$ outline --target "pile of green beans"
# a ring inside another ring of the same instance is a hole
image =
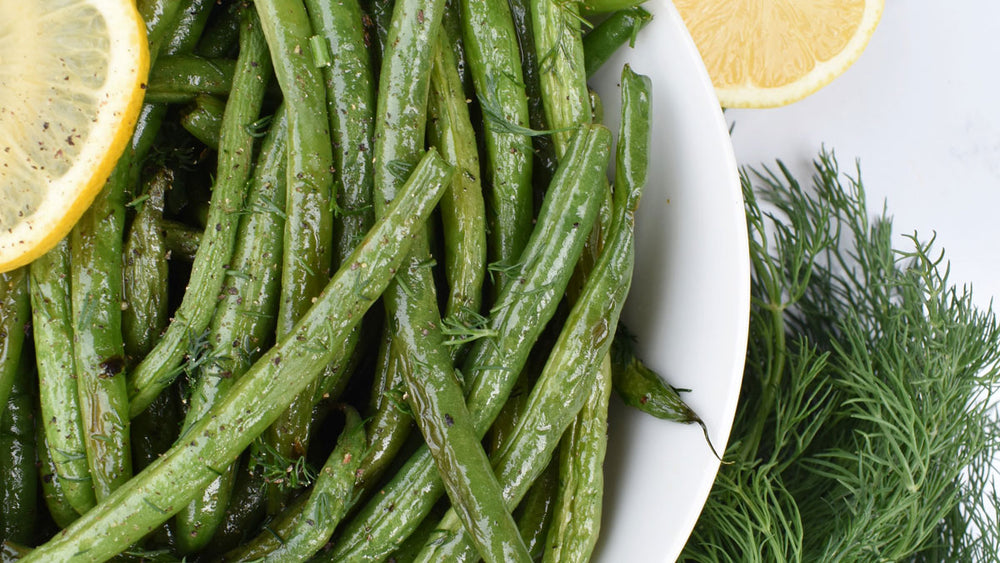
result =
[[[632,405],[656,404],[657,416],[695,423],[698,419],[650,371],[612,369],[612,347],[634,264],[634,223],[649,160],[651,83],[626,66],[621,73],[622,115],[616,151],[586,77],[635,36],[651,16],[634,1],[569,3],[558,0],[139,0],[153,59],[145,103],[132,140],[98,198],[67,239],[31,265],[0,275],[0,443],[8,454],[0,462],[0,536],[3,561],[403,561],[586,561],[594,550],[600,525],[608,404],[612,387]]]

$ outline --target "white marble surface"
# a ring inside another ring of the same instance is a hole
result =
[[[853,168],[854,159],[859,159],[871,209],[877,212],[886,201],[897,234],[917,232],[923,240],[935,233],[952,265],[952,281],[971,284],[976,302],[984,306],[1000,294],[1000,104],[996,98],[1000,85],[1000,3],[964,1],[944,4],[927,0],[887,0],[880,24],[865,52],[847,72],[816,94],[784,108],[765,110],[730,110],[726,119],[735,124],[733,139],[737,160],[743,165],[771,163],[778,157],[806,177],[811,161],[823,145],[834,150],[843,170]]]

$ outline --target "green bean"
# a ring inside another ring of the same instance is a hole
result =
[[[168,274],[167,251],[163,233],[160,226],[163,212],[165,193],[173,182],[173,172],[161,167],[147,184],[146,196],[141,209],[133,220],[124,248],[123,293],[122,331],[127,365],[132,367],[147,354],[168,322]]]
[[[527,555],[513,520],[503,506],[499,491],[466,409],[462,390],[453,371],[450,353],[445,349],[433,279],[429,266],[429,246],[425,231],[411,248],[407,266],[399,272],[384,296],[394,340],[392,344],[402,361],[400,370],[407,384],[410,405],[419,413],[415,417],[443,477],[452,502],[461,507],[465,524],[472,530],[482,554],[489,561],[513,560],[527,561]],[[383,211],[384,202],[392,200],[399,180],[393,177],[388,163],[396,161],[406,166],[414,160],[417,145],[423,137],[429,82],[425,70],[432,67],[432,47],[436,45],[444,4],[443,0],[398,2],[391,24],[384,55],[376,127],[375,159],[376,215]],[[423,34],[429,43],[419,42]]]
[[[262,555],[262,560],[276,562],[304,560],[314,554],[326,544],[349,505],[355,484],[355,477],[366,442],[363,423],[355,410],[347,408],[345,412],[347,419],[346,426],[318,476],[308,497],[297,514],[287,535],[279,537],[268,532],[262,534],[263,543],[274,543],[273,548]]]
[[[585,70],[588,77],[593,75],[607,60],[627,42],[633,46],[636,34],[652,20],[652,14],[640,6],[636,6],[619,10],[603,21],[583,37],[583,43],[585,66]]]
[[[334,188],[341,214],[333,229],[334,262],[337,267],[353,251],[374,220],[372,148],[376,89],[370,54],[366,46],[362,12],[357,0],[344,0],[336,2],[305,0],[314,29],[324,40],[328,51],[336,54],[323,69],[328,113],[334,146],[334,166],[336,170]],[[313,404],[317,398],[344,384],[359,360],[356,350],[363,327],[345,343],[345,357],[350,359],[341,365],[329,366],[313,390],[313,400],[303,397],[303,403]]]
[[[474,89],[471,76],[468,69],[468,64],[465,53],[462,25],[461,7],[458,0],[446,0],[445,8],[442,19],[442,37],[451,51],[456,64],[456,68],[464,94],[470,97],[474,94]]]
[[[137,8],[146,26],[147,40],[149,44],[150,66],[153,67],[162,45],[166,43],[175,26],[184,3],[173,0],[137,0]]]
[[[486,270],[486,242],[485,207],[479,175],[480,169],[475,133],[470,120],[467,104],[454,55],[447,43],[447,32],[441,34],[431,70],[431,87],[428,107],[429,117],[428,136],[431,143],[456,170],[451,187],[442,199],[441,212],[445,248],[444,259],[449,291],[445,309],[445,317],[466,325],[474,322],[473,318],[480,310]]]
[[[545,544],[546,537],[552,520],[555,497],[558,487],[558,463],[553,459],[535,481],[522,500],[514,514],[517,519],[518,525],[530,554],[535,561],[541,559]]]
[[[189,406],[181,432],[182,437],[223,397],[270,343],[269,335],[274,331],[277,316],[285,215],[278,204],[286,200],[287,164],[287,111],[279,110],[263,143],[252,174],[246,199],[247,211],[240,220],[229,270],[208,328],[207,343],[209,360],[201,362],[189,399]],[[191,553],[205,546],[222,520],[234,483],[236,466],[231,464],[203,491],[202,495],[180,512],[176,520],[178,531],[178,548],[184,553]],[[271,73],[266,44],[255,11],[247,7],[241,14],[240,54],[237,65],[235,89],[253,88],[252,84],[270,81]]]
[[[208,20],[212,6],[216,4],[215,0],[182,0],[180,8],[175,17],[172,32],[167,36],[167,40],[161,48],[163,55],[171,55],[193,51],[202,35]]]
[[[405,392],[405,383],[402,378],[401,367],[403,360],[399,352],[392,349],[394,342],[393,336],[387,332],[383,332],[380,342],[370,400],[367,426],[368,448],[360,467],[358,480],[361,487],[367,489],[377,484],[388,467],[410,436],[413,426],[412,414],[403,396]]]
[[[552,317],[595,218],[610,149],[610,133],[602,126],[583,126],[552,183],[539,215],[538,222],[519,261],[517,274],[511,277],[518,282],[509,284],[502,291],[492,311],[488,328],[492,334],[475,342],[463,364],[468,408],[478,436],[483,436],[501,408],[526,361],[529,351],[548,320]],[[414,454],[377,496],[370,501],[348,525],[334,549],[319,559],[326,561],[385,557],[412,532],[444,491],[428,449],[424,446]]]
[[[325,39],[329,52],[337,54],[323,70],[326,88],[327,108],[335,149],[333,156],[336,173],[337,198],[342,215],[335,230],[335,256],[338,263],[350,255],[374,220],[372,160],[370,154],[374,124],[375,100],[375,84],[361,22],[362,14],[357,0],[330,2],[306,0],[314,30]]]
[[[240,24],[240,14],[242,3],[234,1],[227,3],[221,11],[213,12],[212,17],[207,23],[204,31],[195,50],[196,55],[209,58],[219,58],[232,56],[238,48],[238,43]]]
[[[491,261],[510,267],[520,254],[530,234],[533,214],[532,187],[532,149],[530,140],[515,129],[529,127],[528,103],[523,84],[518,42],[510,11],[505,2],[482,2],[471,0],[461,0],[465,49],[468,54],[469,69],[483,112],[487,171],[486,182],[489,205]],[[501,288],[506,282],[506,276],[499,272],[496,288]]]
[[[611,388],[609,359],[605,351],[604,366],[598,368],[586,401],[575,420],[567,430],[561,442],[559,484],[552,522],[547,536],[542,560],[546,562],[568,561],[585,562],[589,560],[595,546],[600,528],[603,502],[603,465],[607,444],[607,412]]]
[[[576,3],[566,3],[555,0],[530,0],[530,5],[536,52],[540,67],[539,79],[547,124],[551,129],[557,158],[561,158],[574,127],[581,123],[589,122],[591,113],[586,78],[582,42],[580,32],[581,21]]]
[[[39,478],[44,501],[55,524],[60,528],[65,528],[78,518],[79,514],[70,503],[62,486],[62,482],[57,475],[57,469],[50,454],[50,450],[45,441],[45,433],[42,424],[36,424],[35,446],[39,463]]]
[[[73,348],[78,396],[85,448],[96,500],[100,501],[129,479],[132,475],[124,348],[121,325],[123,238],[125,215],[125,190],[129,180],[132,155],[126,150],[102,191],[71,232],[71,296],[74,342]]]
[[[259,471],[252,472],[253,461],[236,462],[240,465],[231,497],[221,522],[212,537],[212,541],[206,546],[206,554],[221,554],[236,548],[249,540],[248,535],[258,528],[265,516],[264,507],[266,500],[264,493],[266,487],[262,475]],[[245,459],[249,460],[251,456],[243,455]]]
[[[612,348],[613,388],[625,404],[658,418],[687,424],[692,423],[703,424],[700,418],[683,400],[677,390],[669,385],[655,372],[643,363],[634,353],[631,337],[620,326]]]
[[[549,463],[563,433],[584,406],[592,387],[604,369],[620,312],[630,287],[634,260],[634,213],[644,185],[649,142],[649,107],[648,80],[627,70],[623,75],[623,117],[616,161],[615,215],[607,244],[571,311],[514,431],[493,459],[493,465],[509,507],[515,506]],[[450,511],[437,526],[446,536],[426,548],[422,555],[429,560],[445,554],[460,561],[474,556],[471,544],[459,526],[457,516]],[[580,530],[599,521],[599,514],[580,515],[589,517]],[[604,433],[606,428],[597,421],[595,432]]]
[[[144,99],[146,103],[179,103],[191,101],[199,94],[226,96],[230,91],[236,62],[230,59],[209,59],[192,55],[162,56],[150,71]]]
[[[211,323],[208,338],[212,360],[203,365],[190,395],[190,404],[182,430],[182,436],[223,396],[265,350],[275,325],[282,245],[283,215],[274,202],[285,200],[287,124],[283,110],[277,115],[265,140],[256,164],[248,199],[250,212],[241,219],[237,247],[233,255],[232,274],[228,277]],[[236,476],[236,466],[231,464],[205,491],[203,495],[179,513],[177,519],[179,547],[185,553],[193,552],[205,546],[224,517]]]
[[[25,338],[25,330],[30,318],[30,297],[28,279],[28,268],[21,268],[8,272],[0,273],[0,408],[6,404],[18,373],[18,367]]]
[[[190,339],[202,334],[210,322],[214,307],[206,307],[205,303],[214,303],[222,287],[235,244],[240,212],[243,208],[252,161],[254,138],[245,126],[255,120],[259,114],[263,99],[266,80],[241,74],[239,90],[235,85],[226,107],[219,149],[217,171],[208,221],[193,264],[189,282],[183,298],[162,338],[133,372],[128,382],[129,414],[133,417],[144,410],[158,393],[169,385],[180,372],[179,367]],[[257,65],[263,64],[266,57],[261,57]]]
[[[424,144],[426,125],[426,109],[429,90],[432,49],[439,33],[444,0],[400,0],[395,6],[384,44],[377,102],[373,152],[374,198],[376,216],[380,215],[395,197],[405,169],[414,162]],[[399,410],[396,398],[385,394],[405,387],[402,371],[406,366],[405,360],[406,348],[386,327],[373,387],[372,403],[376,416],[369,425],[370,452],[362,463],[361,469],[363,482],[370,485],[382,472],[405,441],[410,429],[411,417]],[[424,270],[422,278],[414,281],[411,289],[422,293],[425,305],[437,307],[428,271]],[[411,250],[420,249],[426,254],[427,236],[425,231]],[[391,284],[387,294],[405,290],[400,284]]]
[[[276,333],[279,339],[291,329],[326,283],[332,262],[333,212],[337,205],[332,193],[334,161],[323,77],[316,65],[321,59],[310,43],[313,31],[303,0],[262,0],[255,3],[271,54],[276,76],[285,97],[288,123],[288,161],[285,211],[286,215],[281,285]],[[312,408],[309,401],[315,389],[309,388],[300,400],[295,401],[267,432],[266,439],[284,457],[297,458],[304,453],[308,442]],[[270,489],[269,511],[276,512],[282,501],[278,489]]]
[[[288,125],[288,156],[284,253],[282,264],[282,285],[277,331],[279,338],[288,332],[326,283],[331,262],[332,214],[335,204],[331,192],[334,165],[325,90],[321,74],[316,68],[317,54],[313,52],[309,39],[314,33],[302,0],[259,0],[254,4],[270,51],[276,77],[285,96]]]
[[[39,382],[40,413],[44,437],[55,468],[52,475],[67,501],[76,512],[83,513],[93,506],[96,500],[87,461],[75,370],[70,284],[70,254],[69,241],[65,239],[30,265],[32,322]]]
[[[9,541],[26,544],[32,543],[37,517],[38,471],[36,467],[34,399],[31,394],[37,385],[30,347],[26,346],[21,352],[12,388],[6,402],[5,409],[0,418],[0,450],[3,454],[0,458],[0,504],[3,508],[0,518],[0,536]]]
[[[405,364],[402,371],[409,393],[409,402],[414,411],[414,418],[433,457],[446,490],[483,558],[488,562],[513,561],[530,561],[512,517],[504,506],[500,491],[467,409],[461,386],[451,366],[451,356],[445,348],[440,319],[435,306],[428,311],[421,294],[411,288],[406,291],[387,293],[387,308],[395,312],[392,322],[392,329],[397,341],[403,344],[407,353],[401,355]],[[397,274],[396,283],[409,285],[426,267],[427,256],[411,253],[410,263]]]
[[[129,478],[132,472],[129,438],[129,407],[121,326],[122,280],[122,246],[125,212],[123,202],[139,174],[139,166],[157,131],[165,109],[146,104],[142,111],[130,145],[120,159],[103,189],[71,233],[71,297],[74,328],[74,357],[87,457],[96,497],[99,501]],[[171,45],[178,49],[184,48],[190,37],[200,31],[195,25],[179,25],[178,19],[182,13],[192,13],[189,9],[204,10],[211,3],[195,0],[182,6],[169,17],[154,17],[148,20],[147,33],[158,40],[151,47],[151,59],[155,57],[162,45]],[[153,2],[149,11],[156,14],[172,9]]]
[[[530,10],[529,0],[508,0],[519,45],[523,78],[528,102],[529,119],[530,127],[538,132],[548,130],[541,93],[539,59],[536,50]],[[558,165],[550,135],[536,135],[531,138],[535,155],[533,167],[534,183],[537,195],[548,184]]]
[[[164,243],[169,253],[168,257],[172,260],[180,260],[188,262],[192,262],[196,256],[203,231],[175,220],[163,219],[160,224],[164,235]]]
[[[226,107],[226,102],[214,96],[203,94],[195,97],[193,101],[185,110],[180,119],[180,123],[189,133],[207,146],[215,150],[219,149],[220,136]]]
[[[426,110],[430,79],[429,71],[440,27],[445,0],[398,0],[387,36],[380,77],[374,139],[374,169],[375,211],[377,216],[393,198],[406,175],[402,172],[417,160],[424,144],[426,124]]]
[[[156,462],[47,543],[35,550],[24,561],[96,561],[106,559],[131,544],[191,501],[199,489],[212,481],[220,469],[233,461],[250,442],[271,423],[320,370],[334,358],[333,343],[344,339],[383,290],[404,258],[414,234],[422,228],[450,178],[451,170],[432,150],[427,152],[383,219],[379,220],[348,263],[339,270],[307,314],[290,333],[258,361],[217,405],[190,430],[188,439],[182,440]]]
[[[603,466],[607,443],[608,404],[612,387],[610,347],[617,324],[617,313],[607,323],[601,348],[604,355],[590,388],[586,390],[586,402],[562,439],[560,455],[559,487],[553,520],[546,542],[543,561],[588,561],[595,546],[600,525],[603,494]],[[634,249],[634,214],[647,174],[651,128],[650,111],[650,82],[648,77],[636,74],[626,65],[621,74],[622,108],[615,176],[615,216],[602,255],[592,273],[580,301],[587,299],[587,290],[600,280],[602,270],[609,262],[603,257],[612,256],[617,251],[625,255],[628,271],[625,280],[630,280]]]

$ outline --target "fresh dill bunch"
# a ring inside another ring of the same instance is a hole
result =
[[[997,499],[990,474],[1000,435],[992,393],[1000,380],[1000,332],[992,310],[980,311],[972,302],[970,289],[952,285],[943,252],[912,234],[896,249],[887,212],[870,217],[860,176],[842,174],[833,155],[824,151],[816,161],[812,189],[803,189],[780,162],[779,170],[742,173],[752,265],[750,334],[742,392],[730,443],[712,492],[680,560],[696,561],[994,561],[1000,551]]]

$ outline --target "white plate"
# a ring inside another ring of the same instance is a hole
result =
[[[674,386],[693,390],[684,397],[706,422],[713,443],[722,452],[729,436],[743,372],[749,312],[749,260],[742,194],[727,127],[702,62],[677,12],[668,0],[648,2],[655,19],[637,36],[635,49],[626,49],[608,62],[591,82],[604,101],[606,123],[617,133],[620,99],[617,88],[622,65],[629,61],[635,71],[650,76],[653,83],[653,133],[650,175],[637,220],[638,235],[636,267],[631,294],[622,319],[639,338],[639,355]],[[710,451],[699,428],[659,420],[612,402],[606,470],[607,490],[598,561],[673,561],[680,552],[704,504],[720,463]]]

